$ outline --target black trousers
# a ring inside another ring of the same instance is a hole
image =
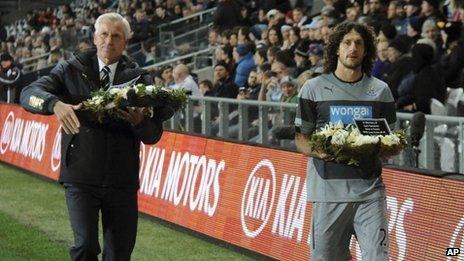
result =
[[[136,241],[137,224],[138,218],[137,195],[137,190],[133,188],[127,189],[94,186],[79,184],[71,184],[64,184],[67,205],[71,224],[74,236],[74,245],[70,250],[71,260],[98,260],[98,256],[101,251],[98,239],[98,231],[99,215],[101,212],[104,242],[103,255],[103,260],[129,260]]]

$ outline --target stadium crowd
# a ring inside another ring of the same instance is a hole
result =
[[[199,81],[189,74],[189,69],[184,65],[163,66],[153,72],[155,82],[189,91],[192,95],[264,101],[296,103],[298,91],[307,80],[326,71],[324,67],[324,50],[329,44],[329,36],[336,25],[344,21],[357,21],[371,26],[377,35],[377,57],[371,74],[388,83],[395,98],[398,111],[431,113],[430,102],[432,98],[443,104],[447,101],[449,89],[462,89],[464,79],[464,45],[462,34],[464,15],[464,0],[449,0],[442,4],[439,0],[323,0],[322,10],[312,10],[312,1],[239,1],[233,0],[211,1],[202,0],[134,1],[125,0],[117,1],[102,0],[97,2],[84,0],[61,6],[57,9],[38,10],[28,14],[26,18],[4,28],[1,38],[1,52],[7,52],[19,63],[31,57],[50,52],[44,65],[37,65],[37,69],[64,59],[62,50],[70,51],[87,48],[92,45],[92,25],[99,14],[109,11],[117,11],[130,21],[133,32],[131,43],[141,42],[156,36],[156,26],[216,6],[213,25],[208,33],[208,46],[214,49],[214,79]],[[272,138],[293,138],[292,117],[284,122],[281,111],[270,112],[269,124],[272,128]],[[249,108],[250,128],[249,136],[253,138],[258,132],[258,113],[256,108]],[[231,111],[229,137],[238,136],[237,113]],[[219,123],[218,112],[213,110],[213,133]],[[199,105],[195,111],[202,112]],[[311,16],[311,10],[318,15]],[[259,141],[255,136],[252,140]]]

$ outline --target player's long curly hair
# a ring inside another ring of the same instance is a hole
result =
[[[324,58],[324,73],[330,73],[335,71],[337,67],[338,59],[338,55],[337,53],[341,42],[346,34],[353,30],[360,34],[364,42],[365,50],[366,54],[363,60],[362,65],[362,72],[370,76],[372,70],[373,64],[376,58],[375,34],[372,28],[362,24],[353,22],[343,22],[334,28],[333,33],[329,36],[329,41],[325,49]]]

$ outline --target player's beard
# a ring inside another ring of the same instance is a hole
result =
[[[339,58],[340,63],[345,67],[352,70],[356,70],[360,68],[362,65],[362,61],[364,60],[357,60],[356,62],[352,63],[347,62],[348,58],[344,59],[341,59]]]

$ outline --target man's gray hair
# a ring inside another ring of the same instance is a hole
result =
[[[109,21],[110,22],[120,22],[123,24],[125,37],[126,39],[130,39],[131,37],[131,30],[129,22],[122,16],[120,14],[116,13],[107,13],[100,15],[97,19],[94,26],[95,27],[95,31],[98,32],[100,27],[102,23]]]

